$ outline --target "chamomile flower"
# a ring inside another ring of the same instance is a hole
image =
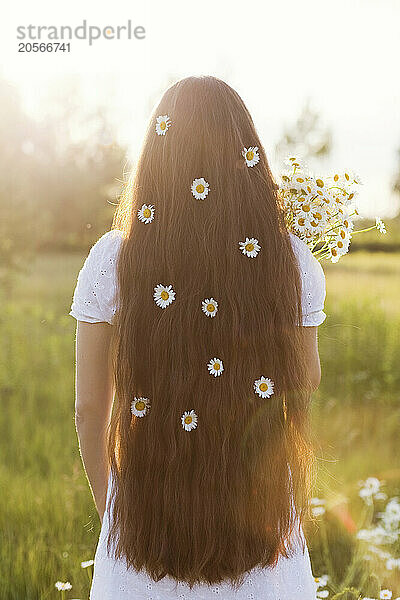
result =
[[[391,600],[392,596],[392,591],[391,591],[387,589],[383,589],[385,590],[381,590],[380,595],[380,600]]]
[[[272,380],[263,376],[254,382],[254,390],[256,394],[263,398],[268,398],[272,396],[274,392],[274,384]]]
[[[203,178],[198,178],[193,180],[191,187],[191,191],[196,200],[204,200],[208,194],[209,192],[209,183]]]
[[[261,248],[257,239],[255,238],[250,238],[246,237],[246,240],[243,242],[239,242],[239,246],[243,254],[247,256],[248,257],[252,258],[256,257]]]
[[[293,189],[297,191],[298,192],[307,191],[307,179],[306,174],[300,171],[298,171],[292,176],[291,181],[291,189]]]
[[[175,292],[172,287],[172,285],[165,286],[159,283],[154,289],[154,293],[153,295],[155,303],[160,307],[164,309],[174,301],[175,297]]]
[[[221,359],[217,358],[212,358],[208,364],[208,369],[210,374],[215,376],[216,377],[221,375],[224,369],[223,364]]]
[[[319,599],[323,599],[328,598],[329,595],[329,591],[327,590],[318,590],[316,594],[318,600]]]
[[[163,116],[158,116],[156,120],[156,127],[155,125],[156,132],[159,136],[161,135],[165,135],[167,131],[171,125],[171,121],[168,115],[161,115]]]
[[[329,580],[329,576],[327,575],[322,575],[318,577],[316,577],[314,578],[318,588],[325,587],[327,584]]]
[[[303,215],[299,213],[298,213],[294,215],[294,216],[292,225],[294,230],[302,234],[306,232],[310,225],[309,223],[309,219],[307,218]]]
[[[137,212],[138,219],[142,222],[146,224],[151,223],[154,218],[154,214],[155,212],[154,207],[153,205],[149,205],[143,204],[142,206]]]
[[[59,591],[67,591],[72,589],[72,586],[70,582],[65,582],[57,581],[55,584],[56,589]]]
[[[376,217],[376,227],[379,232],[383,234],[386,234],[386,228],[384,222],[378,217]]]
[[[197,427],[198,417],[194,410],[192,410],[184,412],[181,418],[182,427],[187,431],[191,431],[191,430],[196,428]]]
[[[150,404],[148,399],[144,397],[134,397],[134,399],[131,403],[131,414],[137,417],[142,417],[146,415],[150,407]]]
[[[206,316],[211,317],[215,317],[216,314],[218,309],[218,305],[217,301],[212,298],[208,299],[205,299],[202,303],[202,309]]]
[[[248,148],[244,148],[242,151],[242,155],[245,159],[246,164],[248,167],[252,167],[259,163],[260,157],[258,151],[258,147],[250,147]]]

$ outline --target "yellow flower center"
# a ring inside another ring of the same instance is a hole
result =
[[[320,213],[316,212],[317,213],[313,213],[315,214],[313,215],[315,219],[321,220],[322,219],[322,215]]]
[[[192,416],[189,415],[185,417],[184,421],[187,425],[188,424],[192,423]]]
[[[350,200],[354,197],[354,193],[350,193],[349,198],[348,196],[348,200]]]
[[[196,187],[196,189],[197,193],[202,194],[204,192],[205,188],[202,184],[198,184]]]
[[[302,183],[306,181],[301,177],[297,177],[296,180],[297,182]]]
[[[346,173],[345,172],[345,177],[348,182],[350,179],[349,175]]]
[[[313,227],[317,227],[318,226],[318,222],[314,220],[312,222],[311,220],[311,224]]]
[[[161,293],[161,297],[164,301],[168,300],[169,296],[169,293],[166,291],[162,291]]]
[[[145,403],[142,401],[137,401],[135,405],[136,410],[141,411],[143,411],[145,407]]]
[[[254,250],[254,244],[251,243],[247,243],[245,247],[246,251],[251,252]]]
[[[310,210],[310,205],[306,204],[305,203],[302,207],[302,210],[305,212],[309,212]]]
[[[324,187],[324,183],[323,180],[319,179],[317,179],[316,182],[317,186],[321,188]]]
[[[248,160],[250,161],[253,160],[254,156],[254,152],[252,151],[248,151],[246,154],[247,161]]]
[[[220,364],[218,363],[214,363],[214,370],[218,371],[219,369],[220,371]]]
[[[305,219],[301,217],[298,220],[298,222],[300,226],[304,226],[305,222]]]
[[[143,215],[145,218],[149,218],[151,215],[151,210],[148,208],[147,208],[143,210]]]
[[[262,382],[259,386],[260,391],[264,392],[267,391],[268,387],[267,383]]]
[[[336,183],[339,179],[339,176],[340,175],[336,174],[334,176],[334,180]]]
[[[346,219],[344,222],[345,227],[347,228],[348,226],[348,222]]]
[[[340,233],[340,237],[341,235],[342,239],[344,239],[346,235],[345,232],[346,231],[341,230]]]
[[[166,128],[166,123],[167,122],[163,121],[160,124],[160,128],[161,130],[165,130]]]
[[[337,252],[335,248],[333,248],[332,247],[331,252],[333,256],[337,256]]]
[[[215,306],[213,304],[209,304],[207,305],[207,309],[209,312],[213,312],[215,310]]]
[[[340,239],[337,243],[337,245],[340,249],[341,248],[343,247],[343,243]]]

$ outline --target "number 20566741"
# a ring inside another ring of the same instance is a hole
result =
[[[22,42],[18,44],[18,52],[31,52],[35,53],[40,52],[55,52],[70,52],[71,48],[70,43],[48,42],[49,43],[26,42]]]

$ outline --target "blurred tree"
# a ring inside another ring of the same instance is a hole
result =
[[[315,157],[318,158],[328,156],[331,150],[332,144],[332,135],[329,129],[321,124],[321,119],[319,114],[311,108],[309,100],[307,101],[300,113],[295,123],[285,128],[282,138],[276,145],[275,152],[278,160],[280,160],[289,154],[293,153],[299,155],[305,160]]]
[[[87,108],[81,98],[78,86],[74,85],[59,91],[58,96],[49,102],[49,112],[40,121],[28,116],[24,110],[17,89],[8,82],[0,78],[0,107],[2,114],[7,116],[0,121],[0,281],[3,288],[10,287],[14,273],[29,262],[38,248],[88,247],[111,223],[125,160],[125,150],[114,140],[104,107]]]

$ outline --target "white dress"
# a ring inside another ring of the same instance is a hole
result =
[[[94,575],[91,589],[90,600],[217,600],[312,600],[316,599],[316,585],[312,574],[309,555],[302,530],[295,554],[290,558],[281,557],[274,568],[256,568],[248,572],[239,590],[233,590],[228,583],[210,586],[205,584],[194,586],[191,591],[189,586],[183,582],[177,582],[168,576],[157,583],[145,574],[126,568],[124,560],[116,560],[107,554],[106,541],[109,528],[108,514],[106,510],[104,517],[94,560]],[[91,323],[104,322],[112,324],[116,309],[115,299],[116,285],[116,261],[122,238],[120,231],[112,230],[103,235],[92,248],[79,274],[70,313],[75,319]],[[312,255],[307,245],[294,235],[290,234],[293,247],[298,261],[302,284],[302,326],[318,326],[323,322],[326,316],[323,310],[325,298],[325,278],[321,265]],[[107,506],[110,501],[110,479],[107,494]]]

